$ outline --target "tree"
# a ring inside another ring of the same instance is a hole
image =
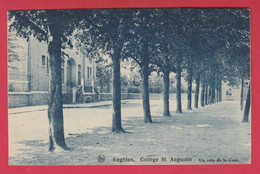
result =
[[[161,73],[156,72],[152,72],[150,76],[149,83],[149,92],[152,93],[162,93],[164,89],[163,86],[163,78]]]
[[[169,94],[170,76],[170,72],[176,72],[176,54],[178,53],[177,46],[177,45],[174,39],[176,35],[173,33],[164,32],[168,30],[165,28],[165,30],[159,30],[161,31],[154,36],[158,36],[154,38],[157,40],[153,43],[155,43],[153,47],[154,47],[152,51],[152,56],[151,63],[155,64],[158,68],[159,72],[162,72],[163,76],[163,84],[164,90],[163,94],[164,98],[164,111],[163,115],[166,116],[170,116],[169,105]],[[163,28],[167,26],[163,25]]]
[[[108,60],[101,60],[103,61],[98,61],[97,63],[96,72],[96,76],[98,84],[100,88],[100,93],[104,93],[105,92],[110,93],[110,87],[112,80],[112,71],[111,66],[113,66],[106,61]]]
[[[182,113],[181,98],[181,74],[184,67],[186,59],[189,54],[189,44],[187,41],[187,36],[186,34],[191,30],[187,24],[187,10],[183,9],[165,9],[160,11],[159,16],[161,20],[156,34],[154,34],[154,52],[153,50],[154,55],[152,61],[159,69],[163,73],[164,81],[164,114],[165,116],[169,115],[169,76],[170,72],[174,72],[176,75],[176,98],[177,108],[176,113]]]
[[[222,24],[220,28],[222,34],[223,32],[225,36],[217,40],[221,48],[216,52],[215,56],[218,60],[218,68],[216,76],[216,83],[217,95],[220,98],[216,101],[221,101],[221,81],[223,80],[227,82],[231,86],[237,86],[241,84],[241,88],[240,107],[243,111],[244,81],[246,79],[250,79],[250,48],[249,17],[249,9],[226,9],[222,15],[221,20]]]
[[[49,62],[50,71],[49,80],[49,92],[48,109],[49,131],[49,151],[53,151],[58,148],[61,148],[65,150],[69,149],[65,143],[63,118],[62,101],[61,71],[61,54],[62,44],[66,43],[67,39],[65,38],[72,33],[74,27],[72,26],[77,22],[77,18],[71,10],[41,10],[37,11],[9,11],[9,19],[13,18],[13,22],[10,26],[10,29],[15,30],[18,34],[20,36],[28,39],[32,35],[40,41],[46,41],[48,45],[48,50],[50,57]]]
[[[16,61],[19,61],[20,59],[18,54],[16,50],[18,48],[23,48],[14,42],[17,42],[17,38],[16,38],[14,33],[10,32],[8,32],[8,68],[10,68],[14,69],[15,67],[9,64]]]
[[[157,10],[155,9],[143,9],[141,10],[136,10],[133,18],[134,24],[132,28],[132,35],[129,39],[124,48],[125,52],[125,56],[133,59],[139,66],[142,79],[141,84],[142,82],[142,97],[144,117],[144,122],[147,123],[152,123],[151,112],[150,113],[149,91],[149,84],[148,82],[149,76],[154,69],[154,67],[151,63],[151,59],[150,55],[151,51],[151,45],[152,45],[151,41],[156,29],[156,16]]]
[[[248,122],[249,116],[250,107],[251,99],[251,94],[250,90],[251,92],[250,85],[249,86],[247,96],[245,107],[243,118],[243,122]]]
[[[140,89],[141,80],[140,69],[136,63],[136,62],[131,59],[124,59],[122,63],[122,67],[126,70],[124,73],[126,75],[128,75],[128,79],[127,80],[129,85],[127,91],[129,93],[139,93],[141,92]],[[153,82],[156,83],[158,82]]]
[[[192,72],[193,77],[194,75],[196,87],[195,88],[194,108],[198,108],[199,98],[200,89],[200,85],[202,86],[201,97],[201,106],[204,106],[205,86],[206,87],[205,83],[206,79],[206,74],[205,72],[207,68],[207,65],[205,65],[205,62],[207,62],[207,50],[208,48],[205,41],[202,36],[203,34],[203,32],[199,30],[200,31],[196,30],[198,31],[194,32],[192,38],[194,38],[190,41],[192,46],[191,50],[192,60],[191,66],[193,67],[192,70],[193,74]],[[203,28],[203,25],[204,24],[200,23],[195,26],[196,29],[195,30],[198,28]]]
[[[83,43],[88,42],[87,40],[91,34],[91,42],[95,45],[95,49],[109,55],[112,61],[112,76],[113,92],[112,90],[113,98],[113,105],[112,128],[112,132],[125,132],[122,127],[121,118],[121,89],[120,66],[120,62],[122,58],[122,50],[125,43],[125,38],[128,33],[129,23],[132,18],[132,13],[130,9],[95,9],[86,11],[87,15],[81,14],[85,16],[84,20],[81,24],[81,28],[83,31],[82,35],[79,35],[80,39]]]
[[[237,74],[234,75],[238,66],[230,64],[226,65],[226,63],[231,58],[231,62],[233,63],[237,61],[245,60],[246,54],[248,51],[241,49],[243,45],[248,45],[248,31],[248,10],[240,9],[197,9],[197,12],[193,11],[191,13],[196,13],[188,20],[192,23],[190,26],[192,30],[190,39],[188,39],[191,45],[191,53],[193,61],[191,61],[195,76],[196,81],[195,100],[195,107],[199,106],[198,105],[199,81],[201,80],[202,87],[201,96],[201,106],[221,101],[222,92],[222,80],[233,78],[231,74],[237,78]],[[188,60],[187,72],[191,75],[191,66]],[[239,52],[244,58],[237,59],[238,55]],[[243,64],[247,65],[248,60]],[[235,56],[237,60],[232,59]],[[199,27],[199,31],[195,29]],[[236,52],[231,49],[237,50]],[[239,49],[233,49],[237,47]],[[188,101],[190,95],[188,95]],[[190,104],[188,103],[188,108]]]
[[[248,45],[231,45],[230,52],[233,54],[230,56],[230,60],[228,63],[229,67],[230,66],[228,75],[226,78],[227,82],[228,80],[230,84],[232,86],[239,86],[239,83],[241,86],[240,105],[240,109],[243,110],[244,102],[244,86],[245,80],[250,79],[250,46]]]

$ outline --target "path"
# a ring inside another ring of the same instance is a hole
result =
[[[130,133],[123,134],[115,134],[110,132],[112,111],[108,106],[89,108],[64,109],[65,131],[67,145],[73,149],[68,152],[59,152],[51,153],[47,152],[48,144],[47,140],[48,134],[48,123],[46,111],[38,111],[11,115],[9,116],[10,148],[10,164],[36,165],[91,164],[204,164],[227,163],[249,163],[251,158],[250,150],[251,146],[250,140],[251,138],[250,123],[242,123],[242,113],[239,109],[239,102],[226,101],[202,108],[189,111],[184,110],[184,114],[176,114],[172,111],[173,117],[168,118],[162,117],[162,101],[151,101],[151,107],[154,124],[143,124],[141,101],[130,101],[126,104],[122,104],[122,120],[124,129]],[[101,154],[107,159],[102,163],[97,162],[97,156]],[[171,101],[171,106],[175,106],[174,101]]]

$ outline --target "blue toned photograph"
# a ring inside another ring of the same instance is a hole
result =
[[[250,84],[251,80],[250,69],[250,10],[246,8],[128,8],[123,9],[73,9],[8,11],[8,140],[9,165],[142,165],[227,164],[251,164],[251,101]]]

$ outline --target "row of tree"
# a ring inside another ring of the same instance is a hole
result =
[[[149,76],[154,70],[162,74],[164,83],[164,116],[170,116],[169,107],[169,74],[173,71],[176,75],[176,85],[177,113],[182,113],[181,96],[181,77],[185,75],[188,83],[188,110],[192,109],[191,104],[192,84],[195,78],[196,85],[195,92],[195,108],[198,108],[199,98],[201,98],[201,106],[217,102],[222,100],[222,81],[226,81],[235,86],[234,79],[239,78],[243,80],[250,77],[250,62],[249,49],[250,45],[249,30],[249,11],[245,9],[184,9],[116,9],[60,10],[20,11],[9,11],[9,18],[12,22],[9,29],[14,29],[22,37],[29,38],[31,34],[40,41],[44,40],[48,43],[50,75],[50,84],[48,109],[50,146],[49,150],[53,151],[57,146],[68,150],[64,137],[61,79],[61,54],[62,48],[71,45],[71,40],[75,40],[77,48],[86,55],[109,55],[112,61],[113,106],[112,127],[112,132],[125,132],[121,123],[121,88],[120,65],[121,60],[134,60],[141,70],[142,97],[144,114],[144,122],[152,123],[149,99]],[[199,97],[200,87],[201,86],[201,97]]]

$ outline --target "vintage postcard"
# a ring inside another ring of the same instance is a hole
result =
[[[8,164],[12,166],[51,165],[182,165],[251,164],[251,93],[250,14],[250,8],[129,8],[101,9],[7,10],[8,49]]]

